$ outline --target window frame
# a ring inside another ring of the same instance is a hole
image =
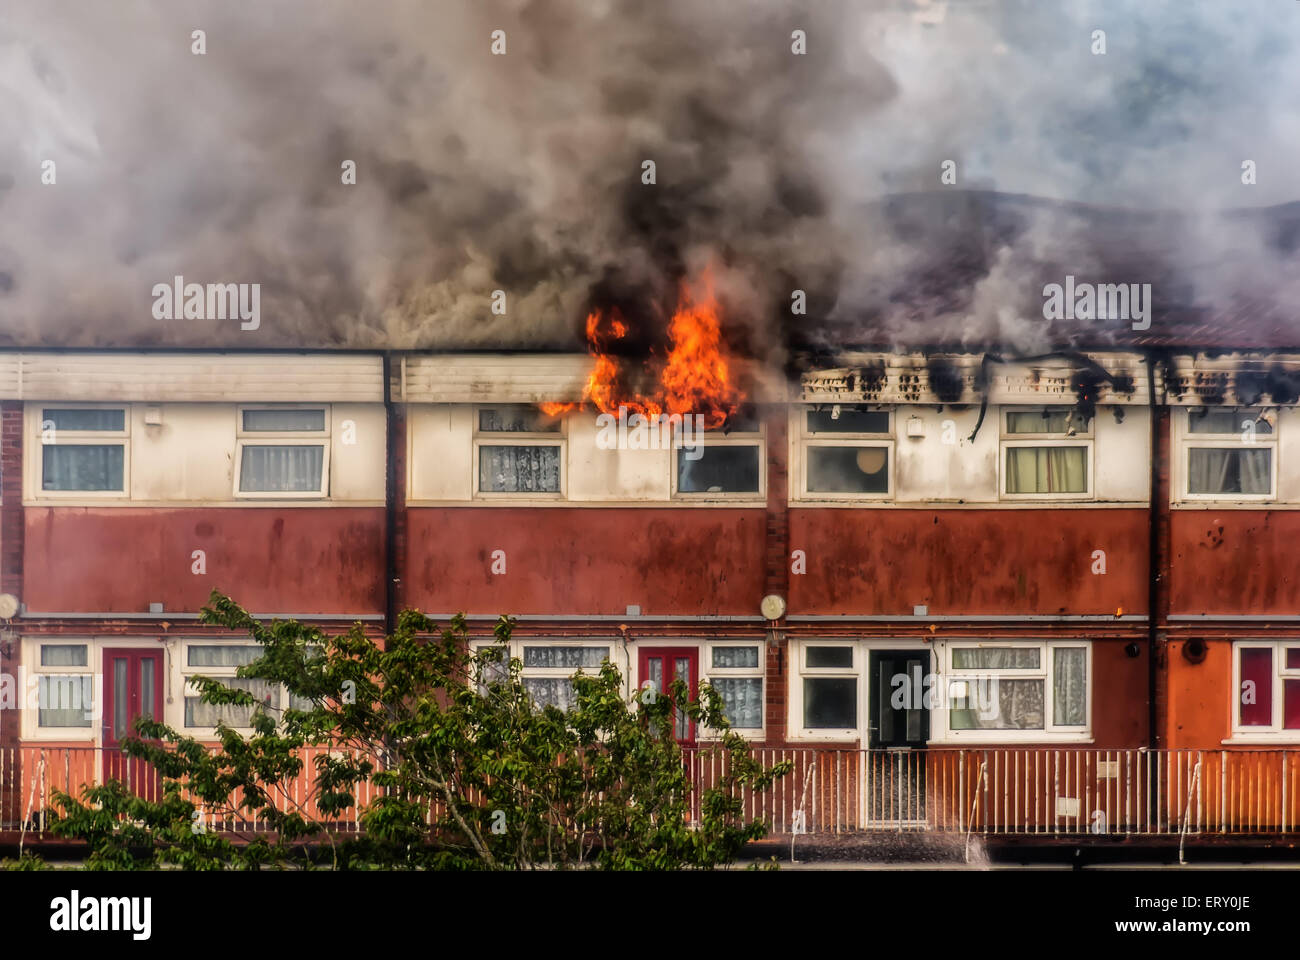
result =
[[[839,406],[861,407],[870,412],[884,412],[888,418],[888,428],[885,432],[837,431],[814,431],[808,428],[808,415],[815,407],[827,404],[806,404],[798,408],[798,431],[800,454],[798,495],[800,500],[855,501],[886,501],[896,499],[895,479],[897,466],[896,445],[897,407],[874,404],[844,404]],[[809,450],[814,447],[831,447],[836,446],[881,448],[886,450],[886,493],[812,491],[808,489]]]
[[[473,404],[471,409],[472,425],[471,489],[473,499],[487,501],[554,501],[567,499],[568,469],[568,417],[558,417],[558,430],[545,432],[531,431],[481,431],[480,426],[480,411],[510,407],[535,407],[535,404],[506,402],[498,403]],[[483,446],[555,446],[559,448],[559,489],[555,491],[484,491],[480,489],[480,451]]]
[[[766,674],[766,657],[767,645],[765,640],[732,639],[728,640],[705,641],[700,647],[699,683],[711,683],[713,679],[759,679],[760,723],[758,727],[741,728],[732,726],[731,731],[747,739],[762,740],[766,735],[766,724],[768,684]],[[714,649],[727,647],[758,647],[758,664],[754,667],[712,667]],[[697,731],[698,739],[716,740],[721,737],[720,731],[700,724]]]
[[[787,720],[788,739],[796,741],[841,742],[861,742],[865,736],[864,722],[868,724],[865,676],[870,649],[857,640],[807,638],[799,640],[797,654],[791,658],[789,709]],[[821,678],[851,678],[855,680],[856,728],[816,728],[804,726],[805,714],[804,680]],[[812,647],[848,647],[852,652],[853,658],[851,667],[807,667],[807,652]]]
[[[1012,433],[1009,429],[1009,415],[1016,413],[1039,413],[1057,410],[1068,412],[1073,410],[1069,405],[1047,405],[1034,406],[1012,405],[1003,407],[999,414],[998,492],[1000,500],[1013,501],[1079,502],[1096,500],[1095,472],[1096,468],[1096,415],[1089,419],[1086,432],[1077,430],[1073,437],[1060,433]],[[1086,451],[1086,489],[1080,492],[1046,493],[1010,493],[1007,488],[1010,473],[1007,463],[1007,450],[1014,448],[1052,448],[1057,447],[1083,447]]]
[[[33,463],[36,497],[42,499],[96,499],[111,500],[129,499],[131,490],[131,435],[132,403],[53,402],[35,404],[36,448]],[[115,490],[49,490],[44,488],[44,449],[48,446],[106,446],[117,445],[122,447],[122,488]],[[45,442],[43,425],[46,421],[45,411],[50,410],[83,410],[121,410],[123,414],[123,427],[122,431],[66,430],[55,428],[53,442]]]
[[[1093,649],[1095,641],[1086,639],[1054,640],[1033,640],[990,639],[940,641],[942,648],[939,654],[942,688],[942,707],[931,710],[931,743],[989,743],[1092,742],[1093,735],[1095,679]],[[1031,729],[953,729],[950,725],[952,706],[952,681],[967,679],[999,678],[1004,676],[1010,679],[1042,679],[1044,684],[1043,710],[1044,727]],[[1082,648],[1085,652],[1085,721],[1083,725],[1057,725],[1054,720],[1054,690],[1056,650]],[[953,654],[957,649],[1022,649],[1039,648],[1041,666],[1033,668],[953,668]]]
[[[570,679],[581,670],[587,676],[599,675],[600,666],[569,668],[561,667],[524,667],[524,647],[529,646],[578,648],[606,648],[609,661],[617,666],[616,651],[617,641],[613,638],[563,638],[529,637],[525,638],[512,638],[508,644],[501,644],[489,638],[471,638],[469,649],[472,655],[483,649],[504,649],[504,654],[501,666],[508,669],[510,659],[518,659],[522,665],[519,676],[521,684],[528,678],[552,679],[562,677]],[[629,681],[629,673],[620,667],[620,672],[623,676],[625,692]],[[472,676],[469,681],[472,686],[476,681]]]
[[[282,404],[241,404],[236,406],[236,450],[233,473],[233,497],[244,500],[288,500],[325,499],[329,497],[331,463],[332,417],[331,405],[316,403]],[[244,451],[248,446],[322,446],[322,463],[319,489],[308,491],[244,491],[240,489]],[[244,429],[244,413],[249,410],[323,410],[323,430],[315,431],[298,430],[284,431],[250,430]]]
[[[1258,434],[1252,443],[1243,442],[1240,430],[1230,433],[1193,433],[1191,427],[1192,410],[1201,408],[1186,407],[1182,412],[1179,463],[1183,473],[1179,491],[1179,499],[1190,502],[1275,502],[1278,498],[1278,480],[1280,447],[1278,440],[1281,425],[1279,416],[1273,419],[1271,433],[1263,437]],[[1191,493],[1190,486],[1192,472],[1190,462],[1192,449],[1270,449],[1270,491],[1266,494],[1228,493]],[[1231,407],[1223,406],[1220,410],[1236,410],[1249,409],[1238,405]],[[1268,412],[1268,407],[1257,407],[1262,414]]]
[[[1256,740],[1281,743],[1300,742],[1300,728],[1287,728],[1283,726],[1285,718],[1285,680],[1300,680],[1300,668],[1285,668],[1285,652],[1288,647],[1300,650],[1300,638],[1271,640],[1247,639],[1233,641],[1231,656],[1232,684],[1229,702],[1231,733],[1231,741],[1251,742]],[[1272,650],[1273,655],[1272,691],[1273,717],[1270,726],[1242,726],[1240,722],[1241,692],[1240,651],[1251,648]]]
[[[40,710],[39,693],[35,706],[31,708],[33,730],[37,732],[37,736],[23,739],[53,738],[78,739],[94,737],[97,719],[102,716],[99,698],[99,673],[94,662],[96,647],[89,639],[79,641],[75,638],[42,637],[34,639],[31,648],[34,653],[31,676],[35,680],[38,692],[40,678],[51,677],[82,679],[84,690],[84,678],[90,678],[91,705],[89,723],[82,725],[45,725],[40,722]],[[44,646],[80,646],[86,650],[86,662],[85,666],[67,665],[45,665],[41,663],[41,652]],[[26,690],[19,692],[26,698]]]
[[[724,433],[721,429],[704,431],[696,437],[696,442],[704,447],[717,446],[752,446],[757,448],[758,491],[728,491],[708,492],[682,491],[678,490],[679,462],[685,448],[673,442],[670,463],[670,499],[678,501],[767,501],[767,423],[757,411],[754,416],[758,419],[758,431]]]
[[[220,666],[194,667],[189,664],[189,652],[192,647],[213,646],[251,648],[257,652],[254,660],[262,656],[264,649],[261,644],[218,638],[197,638],[183,640],[179,645],[177,656],[181,695],[178,704],[179,714],[173,727],[199,740],[216,738],[216,726],[191,726],[186,724],[186,699],[201,696],[198,690],[191,687],[190,676],[203,676],[224,681],[235,677],[239,666]],[[283,720],[284,712],[290,708],[291,696],[285,684],[277,684],[280,691],[280,705],[267,711],[277,717],[277,727]],[[229,726],[244,735],[252,731],[252,726]]]

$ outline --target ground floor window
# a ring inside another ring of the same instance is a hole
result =
[[[1081,642],[992,643],[948,643],[944,654],[947,732],[958,735],[969,732],[983,739],[998,739],[998,732],[1032,732],[1046,734],[1080,734],[1089,728],[1090,646]]]
[[[764,715],[764,645],[756,643],[744,643],[720,642],[709,645],[704,667],[704,678],[722,697],[728,722],[735,732],[753,734],[762,730]]]
[[[480,691],[484,693],[491,684],[508,677],[510,658],[521,661],[521,682],[538,707],[550,705],[566,711],[575,706],[576,696],[572,681],[579,672],[589,675],[598,674],[604,661],[611,659],[612,647],[608,641],[575,642],[554,642],[532,639],[513,642],[506,647],[493,643],[475,644],[475,653],[493,650],[502,651],[496,658],[482,656],[476,681]]]
[[[1290,738],[1300,736],[1300,640],[1274,642],[1242,641],[1234,646],[1234,677],[1235,683],[1234,732],[1249,735],[1273,735]]]

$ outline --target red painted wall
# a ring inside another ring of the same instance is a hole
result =
[[[270,613],[373,614],[383,611],[383,508],[196,508],[174,509],[135,508],[27,507],[25,513],[24,560],[25,599],[29,612],[148,612],[150,602],[162,602],[166,612],[195,612],[205,603],[212,588],[220,589],[249,611]],[[206,552],[206,575],[191,573],[194,549]]]
[[[406,511],[408,553],[403,577],[406,602],[432,613],[624,615],[628,605],[640,605],[643,615],[757,615],[764,584],[764,511],[760,508],[515,508],[511,507],[411,508]],[[506,574],[494,575],[491,571],[493,550],[506,552]]]
[[[914,605],[925,604],[933,615],[1027,615],[1145,613],[1147,604],[1148,513],[1139,509],[948,510],[807,508],[790,510],[790,549],[806,552],[807,574],[790,576],[790,614],[911,615]],[[1098,549],[1106,551],[1106,575],[1092,574],[1092,552]]]
[[[1221,749],[1221,741],[1231,736],[1232,644],[1230,640],[1211,640],[1207,642],[1205,659],[1199,664],[1190,663],[1182,654],[1183,640],[1173,640],[1168,645],[1168,693],[1169,697],[1168,748]]]
[[[1171,614],[1300,614],[1300,570],[1294,561],[1300,544],[1300,511],[1280,510],[1227,510],[1223,511],[1184,510],[1171,512]]]

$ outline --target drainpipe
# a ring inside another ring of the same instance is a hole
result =
[[[403,438],[396,435],[402,427],[395,415],[395,406],[392,394],[392,352],[384,352],[383,357],[383,382],[386,419],[385,454],[385,575],[384,624],[385,635],[390,635],[396,630],[398,577],[396,551],[396,530],[398,447]]]
[[[1163,617],[1164,574],[1168,559],[1163,548],[1163,515],[1167,507],[1168,492],[1161,476],[1166,469],[1164,438],[1155,390],[1156,380],[1156,364],[1153,350],[1144,352],[1148,381],[1148,405],[1150,421],[1150,479],[1148,535],[1148,745],[1154,751],[1163,745],[1160,729],[1161,676],[1163,653],[1160,635]]]

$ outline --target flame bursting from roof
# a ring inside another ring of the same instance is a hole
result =
[[[705,273],[693,289],[683,282],[675,311],[668,325],[669,352],[660,360],[652,349],[649,365],[654,375],[651,387],[642,390],[631,385],[627,361],[612,348],[629,334],[629,326],[617,308],[589,313],[586,323],[586,339],[595,364],[585,384],[582,403],[541,403],[538,407],[549,416],[557,416],[590,403],[603,413],[617,413],[620,407],[652,419],[664,414],[702,414],[706,428],[718,428],[739,410],[745,395],[735,382],[731,361],[722,339],[720,312],[709,273]]]

